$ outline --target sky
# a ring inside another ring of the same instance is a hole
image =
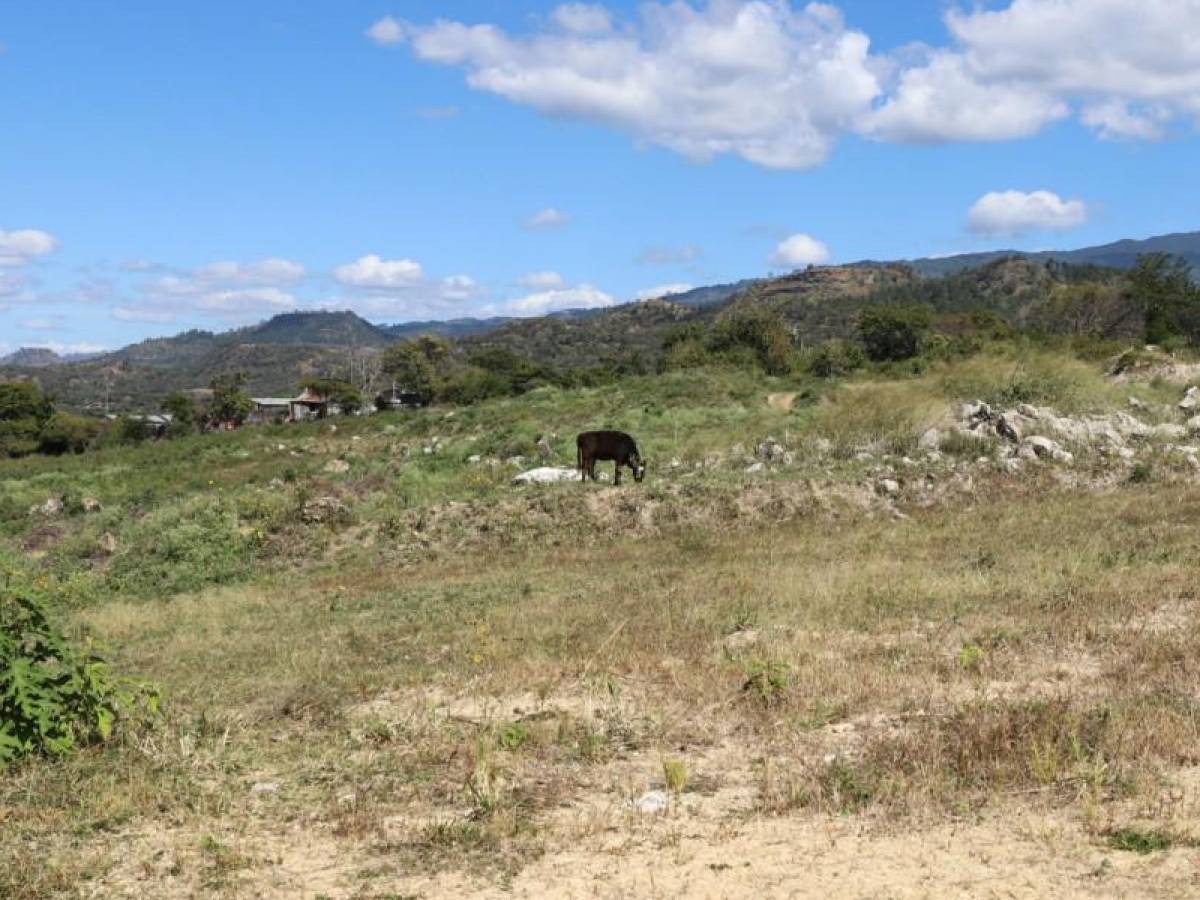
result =
[[[223,331],[295,309],[350,309],[381,323],[489,315],[539,315],[556,309],[601,306],[817,264],[941,255],[993,248],[1065,248],[1199,228],[1200,0],[999,0],[992,2],[717,0],[575,3],[510,0],[288,0],[126,0],[112,4],[41,0],[0,6],[0,354],[27,345],[83,353],[195,328]]]

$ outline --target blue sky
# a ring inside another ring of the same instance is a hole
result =
[[[353,308],[376,322],[539,311],[624,301],[673,286],[709,284],[817,263],[942,254],[995,247],[1069,247],[1199,228],[1196,122],[1200,112],[1200,52],[1188,38],[1200,13],[1199,0],[1017,0],[965,6],[859,0],[831,5],[739,0],[584,5],[535,2],[154,2],[131,0],[104,5],[44,0],[0,10],[0,352],[25,345],[90,350],[196,327],[222,330],[295,308]]]

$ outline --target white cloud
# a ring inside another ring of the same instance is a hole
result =
[[[63,317],[55,316],[53,317],[41,317],[25,320],[21,322],[21,326],[27,330],[44,331],[58,331],[63,329]]]
[[[157,323],[170,323],[176,320],[176,314],[169,310],[146,306],[117,306],[112,308],[111,315],[116,320],[126,322]]]
[[[50,254],[58,247],[58,240],[46,232],[33,229],[20,229],[22,230],[6,231],[0,230],[0,267],[14,267],[26,265],[36,258]]]
[[[59,355],[88,354],[97,354],[107,352],[109,348],[105,345],[92,342],[78,342],[72,343],[52,342],[40,342],[28,346],[32,349],[48,349]],[[9,345],[0,345],[0,350],[7,349]]]
[[[548,290],[561,288],[565,286],[565,280],[557,271],[539,271],[528,273],[520,277],[517,282],[520,286],[535,290]]]
[[[834,5],[786,0],[653,0],[640,5],[637,17],[617,24],[604,6],[581,3],[561,5],[531,34],[514,34],[498,27],[440,20],[428,25],[408,25],[385,19],[373,26],[388,43],[408,42],[419,60],[464,68],[468,85],[554,117],[581,120],[624,131],[640,142],[661,145],[697,161],[728,153],[769,168],[802,169],[822,163],[840,136],[849,132],[897,142],[995,141],[1027,137],[1079,110],[1079,120],[1104,138],[1157,139],[1179,120],[1200,121],[1200,42],[1194,39],[1200,0],[1013,0],[998,9],[976,2],[965,10],[953,6],[944,17],[948,37],[938,46],[905,47],[888,54],[871,54],[869,36],[845,24]]]
[[[639,291],[636,296],[637,300],[642,301],[652,299],[656,299],[687,292],[694,289],[693,285],[685,283],[671,283],[657,286]]]
[[[1008,139],[1032,134],[1050,122],[1068,115],[1073,104],[1083,104],[1081,121],[1104,137],[1160,138],[1169,119],[1195,115],[1195,99],[1200,93],[1200,45],[1192,38],[1200,10],[1199,0],[1015,0],[1006,7],[992,10],[978,6],[968,12],[953,7],[945,17],[954,45],[931,53],[923,64],[901,71],[894,96],[867,121],[867,130],[886,139],[927,141]]]
[[[969,229],[977,234],[1018,236],[1034,230],[1067,230],[1083,224],[1087,218],[1086,204],[1079,200],[1064,200],[1054,193],[1042,190],[1029,193],[1011,190],[987,193],[974,203],[968,211],[967,222]]]
[[[770,263],[774,265],[796,267],[823,264],[829,260],[830,254],[827,245],[804,233],[795,233],[779,243],[769,258]]]
[[[657,246],[649,247],[639,253],[635,260],[638,263],[656,265],[680,265],[695,261],[703,255],[702,248],[694,244],[679,246]]]
[[[526,220],[526,227],[536,230],[549,229],[565,226],[570,220],[570,216],[553,207],[549,207],[539,211]]]
[[[658,144],[698,161],[729,153],[770,168],[804,168],[823,162],[839,135],[867,110],[881,88],[864,33],[846,28],[836,8],[815,2],[796,10],[785,0],[714,0],[699,9],[686,2],[642,4],[639,19],[615,29],[603,8],[572,3],[555,11],[550,28],[528,37],[513,36],[496,27],[440,20],[431,25],[404,27],[416,57],[429,62],[466,67],[468,85],[534,108],[546,115],[590,121],[623,130],[641,141]]]
[[[299,304],[294,296],[275,287],[254,288],[214,291],[202,294],[195,301],[195,307],[201,311],[212,312],[234,318],[263,313],[276,313],[295,309]]]
[[[242,263],[230,261],[216,261],[203,266],[193,272],[193,277],[200,281],[236,285],[264,285],[283,286],[293,284],[303,279],[305,274],[304,266],[286,259],[273,257],[250,263]]]
[[[371,289],[393,289],[413,286],[423,281],[424,273],[420,264],[410,259],[384,260],[377,255],[371,254],[360,258],[354,262],[338,266],[333,273],[337,281],[348,286]]]
[[[460,274],[447,277],[442,279],[440,285],[440,298],[449,301],[465,301],[480,295],[481,289],[474,279],[469,276]]]
[[[576,2],[561,5],[553,11],[552,16],[555,23],[568,32],[580,35],[589,35],[608,34],[612,29],[612,20],[609,11],[601,5]]]
[[[367,36],[374,42],[381,46],[394,46],[404,41],[405,33],[403,25],[391,16],[387,16],[372,24],[366,31]]]
[[[583,284],[576,287],[538,292],[508,302],[503,306],[506,312],[520,316],[535,316],[567,309],[588,309],[608,307],[616,304],[616,298],[588,284]]]

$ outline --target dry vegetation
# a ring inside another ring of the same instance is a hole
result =
[[[430,463],[423,482],[408,481],[414,500],[371,537],[407,532],[418,514],[435,544],[419,557],[359,545],[387,510],[362,487],[353,527],[324,535],[320,561],[156,600],[109,594],[78,609],[78,621],[110,644],[120,668],[158,681],[166,699],[160,725],[60,762],[31,762],[7,773],[0,789],[0,896],[168,897],[721,896],[1194,896],[1200,849],[1200,717],[1196,558],[1200,545],[1200,485],[1186,468],[1143,480],[1044,466],[1015,477],[981,467],[939,496],[906,489],[892,504],[858,487],[866,464],[836,458],[866,440],[902,452],[956,390],[930,393],[947,379],[1005,387],[1046,362],[984,373],[975,368],[895,385],[862,386],[800,411],[747,404],[756,429],[801,421],[833,441],[834,461],[806,456],[760,483],[729,471],[687,479],[665,471],[643,486],[553,485],[514,499],[502,479],[469,489],[477,470]],[[696,410],[691,434],[674,438],[688,470],[726,419]],[[1080,406],[1111,400],[1109,385],[1069,369]],[[422,504],[431,480],[463,495],[462,507]],[[506,540],[504,522],[548,536],[559,523],[558,542]],[[486,530],[461,531],[491,514]]]

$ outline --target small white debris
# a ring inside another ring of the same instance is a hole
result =
[[[251,788],[251,793],[256,794],[273,794],[278,792],[281,785],[277,782],[255,782]]]
[[[765,464],[761,462],[757,462],[747,466],[744,470],[746,474],[757,474],[763,472],[765,469]]]
[[[350,464],[346,460],[340,459],[332,459],[324,466],[324,472],[332,474],[344,474],[348,472],[350,468]]]
[[[665,811],[669,804],[669,799],[665,791],[654,790],[645,793],[635,800],[632,805],[637,812],[644,814],[656,814]]]
[[[886,496],[893,497],[900,493],[900,484],[896,481],[892,479],[883,479],[878,482],[877,489],[878,493]]]

